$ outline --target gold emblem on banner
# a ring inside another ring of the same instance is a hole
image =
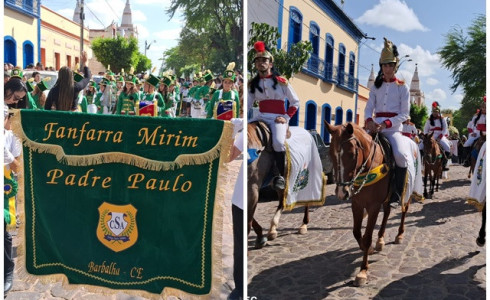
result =
[[[115,205],[105,202],[99,206],[99,219],[97,229],[97,237],[101,243],[113,251],[118,252],[125,250],[134,245],[138,237],[138,233],[136,221],[136,216],[137,210],[132,204],[124,205]]]

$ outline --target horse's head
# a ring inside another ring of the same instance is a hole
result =
[[[366,143],[367,135],[361,127],[353,123],[349,123],[335,126],[325,122],[327,129],[331,135],[330,155],[334,168],[333,167],[336,183],[336,196],[340,199],[347,199],[351,197],[353,180],[359,173],[359,169],[363,164],[363,160],[367,157],[366,153],[366,148],[369,148]],[[367,151],[369,154],[369,149]]]
[[[432,161],[432,155],[435,154],[438,146],[436,141],[433,137],[434,132],[431,132],[426,134],[422,134],[422,138],[424,150],[424,155],[428,161]]]

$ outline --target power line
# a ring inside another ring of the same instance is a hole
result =
[[[105,0],[105,1],[113,13],[116,17],[118,21],[120,21],[119,17],[117,15],[114,11],[112,7],[107,0]]]
[[[104,28],[107,26],[104,24],[103,23],[95,14],[89,7],[90,6],[86,5],[85,8],[87,8],[90,12],[99,22],[103,27]]]

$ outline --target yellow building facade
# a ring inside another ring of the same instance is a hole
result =
[[[302,1],[288,0],[268,1],[258,0],[248,6],[249,16],[248,23],[267,23],[278,28],[281,37],[278,42],[282,50],[289,51],[291,45],[300,41],[311,41],[313,48],[310,58],[303,66],[302,70],[289,80],[300,100],[300,106],[298,112],[290,121],[290,125],[303,127],[309,130],[316,130],[326,143],[330,143],[330,136],[325,127],[324,121],[334,124],[340,124],[348,122],[355,122],[362,126],[364,125],[364,111],[370,90],[358,83],[359,51],[359,46],[365,35],[337,5],[333,0],[310,0]]]
[[[40,53],[41,61],[45,67],[53,67],[57,70],[64,66],[74,68],[76,64],[80,62],[80,25],[64,17],[44,6],[41,6],[41,46]],[[89,60],[92,56],[92,51],[90,47],[89,32],[88,28],[84,28],[83,50],[87,52]]]
[[[3,21],[4,33],[4,62],[24,68],[28,65],[37,63],[39,59],[39,5],[38,1],[31,1],[30,5],[23,1],[7,0],[4,4],[4,17]]]

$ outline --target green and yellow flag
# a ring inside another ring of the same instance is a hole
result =
[[[123,290],[142,290],[149,295],[209,295],[218,280],[216,276],[221,266],[221,238],[223,195],[218,191],[221,157],[226,157],[230,148],[232,128],[230,123],[217,120],[193,119],[170,119],[134,116],[95,115],[75,113],[23,110],[16,112],[13,125],[15,133],[23,141],[25,184],[25,260],[27,271],[35,275],[66,276],[69,283]]]

